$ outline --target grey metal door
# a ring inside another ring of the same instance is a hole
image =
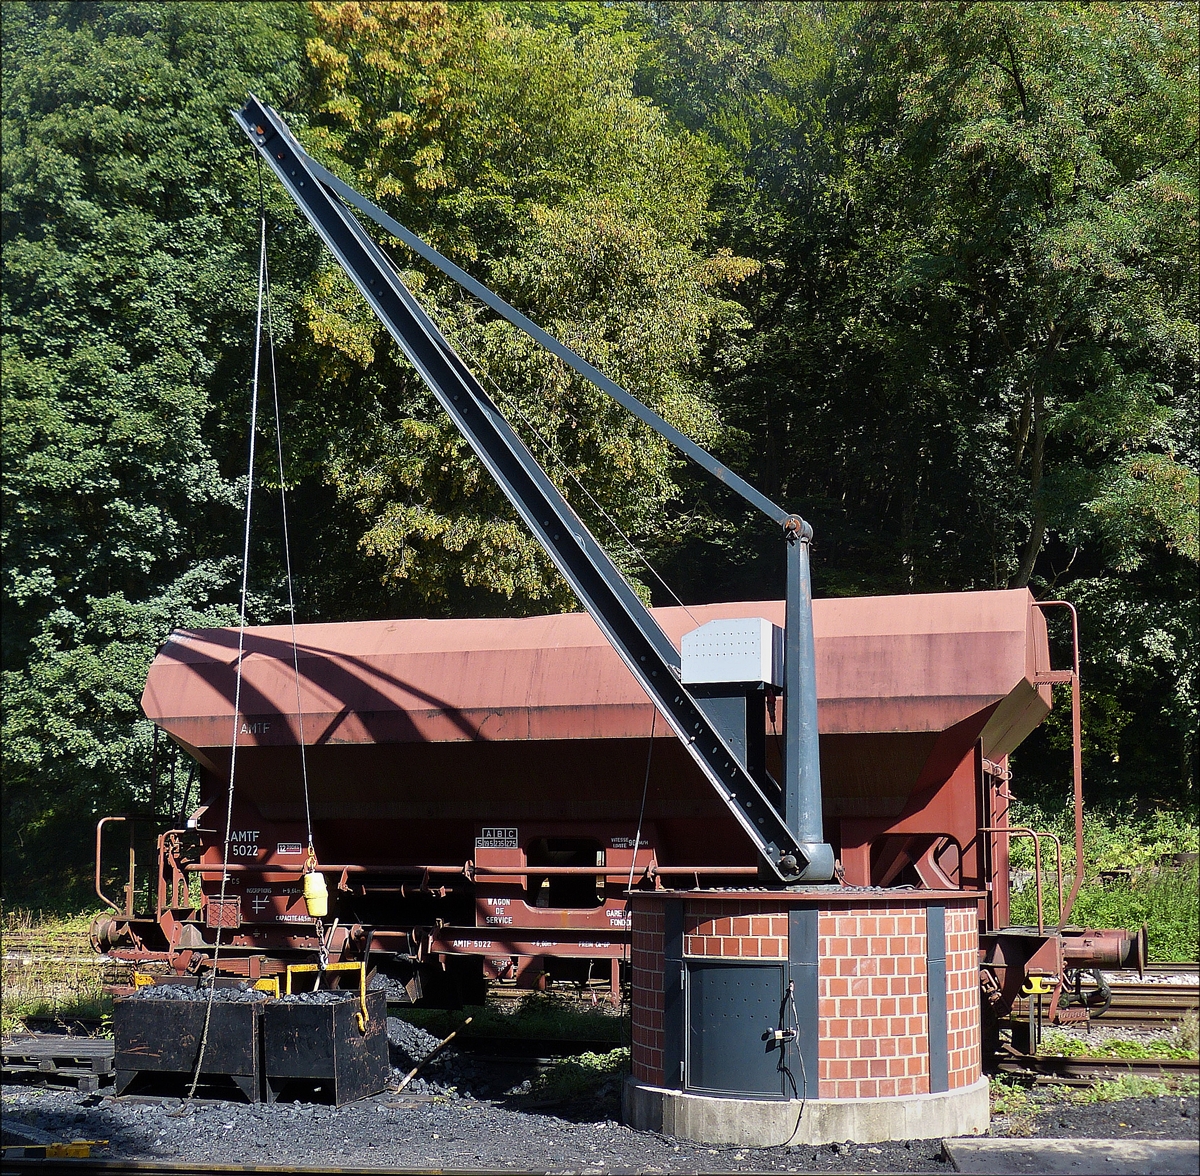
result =
[[[767,1052],[762,1036],[765,1029],[776,1026],[784,988],[783,965],[724,962],[705,963],[688,961],[687,1060],[687,1089],[700,1092],[761,1097],[785,1097],[784,1075],[777,1070],[778,1052]]]

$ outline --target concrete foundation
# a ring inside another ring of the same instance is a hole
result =
[[[983,1134],[989,1126],[989,1092],[986,1078],[953,1090],[900,1097],[809,1099],[802,1107],[798,1100],[770,1100],[704,1096],[640,1083],[631,1075],[623,1088],[623,1111],[625,1123],[634,1128],[708,1144],[761,1147],[793,1145],[817,1145],[849,1141],[863,1143]]]

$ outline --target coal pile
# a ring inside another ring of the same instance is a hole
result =
[[[336,1004],[348,1000],[358,1000],[357,992],[346,990],[327,990],[321,990],[295,993],[279,996],[279,1003],[318,1005]]]
[[[490,1068],[475,1061],[471,1055],[448,1046],[431,1059],[405,1089],[414,1094],[447,1095],[465,1098],[490,1098],[506,1092],[508,1084]],[[439,1046],[439,1038],[399,1018],[389,1017],[387,1021],[390,1059],[398,1080],[402,1079]]]
[[[200,988],[179,984],[163,984],[139,986],[127,999],[138,1000],[164,1000],[206,1003],[211,999],[215,1003],[254,1003],[266,1000],[269,996],[266,992],[244,985]]]

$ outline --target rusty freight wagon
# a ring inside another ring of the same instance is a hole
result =
[[[306,837],[298,740],[303,728],[316,851],[331,892],[331,959],[358,958],[364,950],[414,998],[453,981],[464,998],[484,980],[528,988],[569,980],[616,988],[630,947],[626,889],[748,885],[759,875],[755,849],[586,613],[514,619],[406,620],[299,626],[299,692],[287,626],[246,630],[227,897],[219,901],[238,630],[175,631],[152,664],[142,702],[145,712],[196,766],[199,802],[179,827],[160,833],[154,870],[156,910],[138,915],[118,901],[97,934],[122,956],[167,962],[182,972],[202,967],[222,925],[222,970],[267,975],[318,947],[300,888]],[[848,885],[979,891],[981,931],[1005,929],[1008,919],[1007,756],[1050,711],[1049,654],[1044,615],[1026,590],[814,601],[825,833]],[[672,641],[714,619],[753,617],[782,621],[782,601],[655,609]],[[769,771],[777,775],[779,717],[769,687],[759,701],[757,737]]]

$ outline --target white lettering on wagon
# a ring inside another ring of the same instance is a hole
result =
[[[260,722],[242,722],[240,729],[239,734],[245,734],[258,735],[267,733],[271,728],[271,723],[258,721]]]
[[[475,840],[475,848],[506,849],[514,849],[519,848],[518,828],[513,827],[482,827],[480,834]]]
[[[230,837],[232,857],[257,857],[259,850],[258,842],[260,831],[256,829],[243,829],[232,831]]]
[[[513,919],[510,915],[509,917],[492,915],[485,917],[485,923],[491,925],[512,925]]]

